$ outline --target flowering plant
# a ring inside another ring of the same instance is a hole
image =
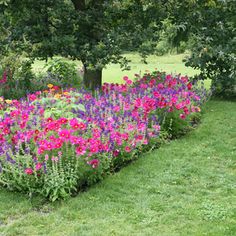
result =
[[[135,82],[124,76],[125,84],[104,84],[101,92],[94,96],[85,90],[70,89],[63,91],[48,84],[49,91],[43,92],[37,92],[20,101],[14,100],[10,102],[3,100],[3,114],[0,120],[0,182],[5,186],[30,193],[38,193],[47,197],[53,201],[60,198],[65,198],[84,186],[89,185],[101,179],[107,174],[136,158],[141,151],[149,149],[160,139],[161,127],[160,125],[167,113],[178,112],[180,119],[186,119],[189,115],[200,111],[201,96],[194,91],[192,83],[186,77],[167,75],[163,73],[156,72],[152,74],[146,74]]]

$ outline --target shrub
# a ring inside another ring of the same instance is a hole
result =
[[[160,41],[159,41],[155,49],[155,53],[159,56],[161,56],[167,54],[171,49],[171,47],[167,41],[163,40],[162,40]]]
[[[50,62],[46,64],[47,70],[47,76],[51,81],[49,82],[57,81],[58,81],[60,86],[65,87],[73,87],[78,88],[81,86],[82,80],[79,75],[79,72],[75,63],[67,62],[61,59],[56,58],[56,59],[51,60]]]
[[[36,88],[32,86],[32,81],[36,79],[35,75],[32,71],[32,61],[30,60],[23,60],[20,55],[14,54],[9,54],[9,55],[3,58],[2,61],[2,80],[0,80],[0,96],[4,96],[5,98],[9,98],[13,99],[14,98],[18,99],[22,97],[24,97],[29,93],[30,93],[34,92]]]

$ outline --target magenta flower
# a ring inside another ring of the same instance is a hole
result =
[[[58,132],[59,137],[60,137],[65,140],[69,140],[70,136],[70,131],[65,129]]]
[[[87,163],[93,167],[91,168],[97,168],[99,166],[100,162],[98,159],[94,159],[88,162]]]
[[[33,172],[32,168],[27,168],[23,171],[28,175],[32,175],[33,173]]]
[[[131,149],[128,145],[127,147],[126,145],[125,150],[127,153],[131,152]]]
[[[35,166],[35,170],[37,171],[41,169],[42,167],[42,163],[37,163]]]

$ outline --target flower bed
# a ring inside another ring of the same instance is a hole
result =
[[[137,157],[139,153],[150,148],[160,139],[161,127],[167,114],[175,112],[182,120],[200,111],[200,106],[206,97],[204,89],[195,89],[186,77],[168,75],[158,72],[152,74],[146,74],[135,82],[124,76],[125,84],[104,84],[101,92],[94,96],[85,90],[78,91],[73,89],[62,91],[52,85],[48,85],[50,90],[29,95],[26,100],[0,100],[0,183],[8,188],[30,193],[39,193],[53,201],[60,198],[65,198],[82,188],[99,180],[116,169]]]

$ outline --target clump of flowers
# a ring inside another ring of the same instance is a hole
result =
[[[134,159],[143,147],[151,146],[154,140],[158,140],[161,129],[160,125],[166,113],[178,112],[181,119],[185,119],[189,115],[200,111],[201,96],[194,91],[192,83],[186,77],[167,75],[163,73],[156,72],[152,74],[147,74],[135,81],[131,81],[128,77],[124,77],[125,84],[104,84],[101,92],[94,96],[85,90],[69,89],[65,91],[51,84],[48,85],[49,90],[28,95],[27,99],[19,101],[14,100],[10,102],[1,98],[0,103],[4,112],[0,119],[0,181],[3,185],[30,193],[39,193],[49,198],[53,201],[59,198],[64,198],[76,192],[79,188],[97,181],[115,168],[119,168],[125,163]]]

